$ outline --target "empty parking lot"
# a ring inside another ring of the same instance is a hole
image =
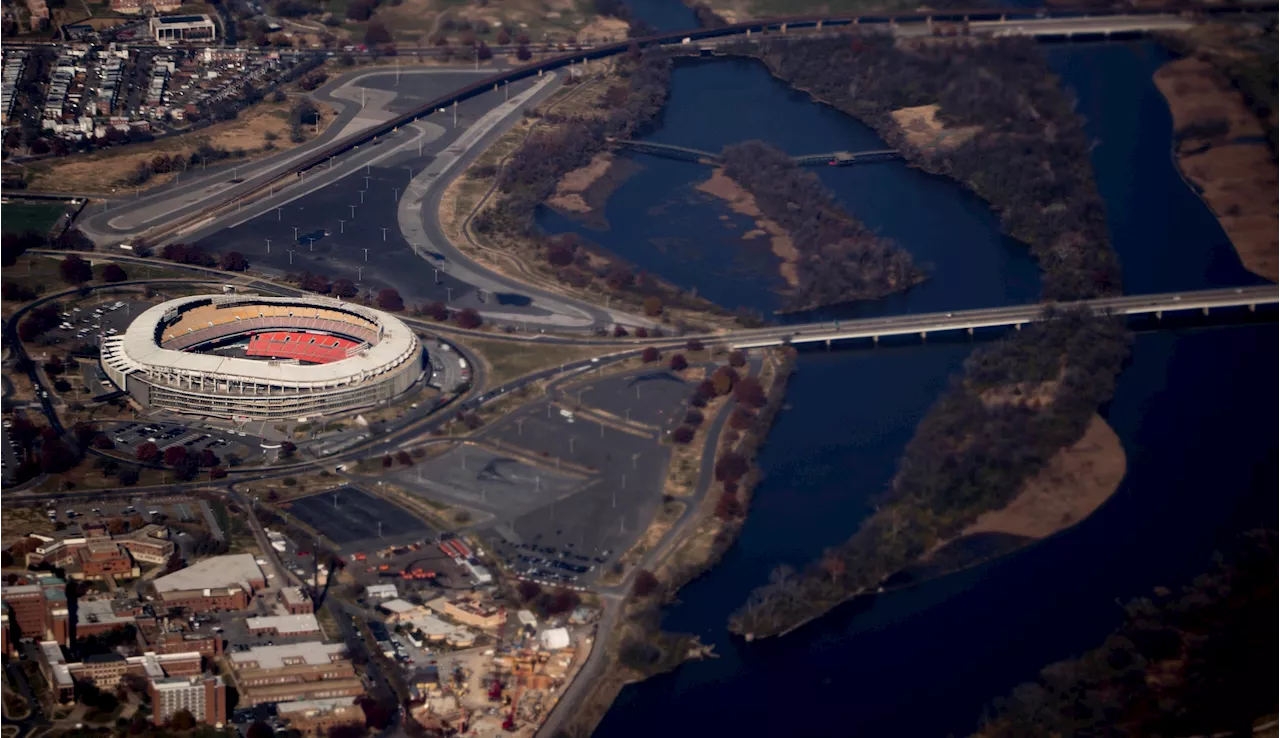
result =
[[[322,493],[294,500],[284,506],[288,513],[338,545],[343,546],[368,539],[389,539],[424,533],[431,529],[425,523],[404,509],[392,503],[352,487],[344,487],[335,491]]]

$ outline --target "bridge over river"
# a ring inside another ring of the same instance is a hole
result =
[[[892,336],[918,335],[923,338],[931,333],[947,331],[966,331],[971,334],[978,328],[1009,327],[1020,329],[1025,324],[1044,319],[1048,309],[1068,310],[1086,308],[1099,315],[1163,317],[1166,312],[1201,311],[1207,316],[1212,309],[1247,308],[1252,312],[1260,305],[1275,305],[1280,302],[1280,293],[1275,285],[1261,286],[1113,297],[1065,303],[1045,303],[933,313],[803,324],[739,331],[732,334],[731,343],[734,348],[745,349],[771,346],[785,343],[798,344],[871,338],[873,342]]]
[[[712,152],[676,145],[645,141],[609,139],[610,145],[642,153],[688,161],[718,165],[721,161],[721,155]],[[885,149],[859,152],[838,151],[797,156],[792,157],[793,162],[800,166],[842,166],[902,158],[897,150]]]

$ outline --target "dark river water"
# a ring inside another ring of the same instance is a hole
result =
[[[974,730],[985,706],[1050,663],[1098,645],[1122,618],[1117,601],[1146,594],[1156,585],[1177,585],[1207,565],[1212,550],[1232,534],[1277,518],[1277,332],[1274,324],[1172,329],[1139,333],[1114,399],[1102,412],[1124,442],[1129,470],[1119,492],[1095,514],[1071,530],[987,565],[861,604],[847,605],[787,637],[749,644],[728,636],[725,619],[779,562],[801,566],[852,533],[867,512],[867,499],[883,490],[913,429],[973,348],[964,342],[802,354],[784,409],[759,459],[764,474],[741,538],[717,567],[684,589],[666,616],[666,628],[698,633],[720,656],[626,688],[599,728],[597,736],[816,735],[958,736]],[[1078,99],[1096,145],[1091,154],[1130,293],[1258,283],[1241,267],[1215,220],[1179,177],[1170,159],[1170,117],[1149,76],[1167,56],[1149,43],[1046,47],[1045,54]],[[1032,301],[1038,296],[1038,272],[1025,247],[1002,237],[991,211],[955,184],[891,163],[818,171],[851,213],[896,239],[934,272],[928,283],[880,304],[840,309],[841,315],[940,310]],[[691,188],[710,173],[697,165],[640,156],[645,169],[622,185],[607,205],[608,233],[593,232],[550,212],[540,218],[548,230],[578,229],[641,266],[730,307],[744,305],[767,313],[778,305],[776,263],[767,250],[741,247],[742,223]],[[786,89],[753,63],[717,60],[682,64],[674,74],[671,103],[650,139],[713,150],[736,141],[759,137],[793,153],[870,149],[882,144],[869,129]]]

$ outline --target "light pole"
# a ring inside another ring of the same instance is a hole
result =
[[[291,266],[293,262],[293,255],[294,251],[291,249],[288,250],[289,258],[289,262]]]
[[[295,226],[293,228],[294,233],[294,237],[295,243],[298,239],[298,235],[299,227]]]
[[[344,228],[345,220],[339,220],[340,226],[340,234],[344,232]]]
[[[369,249],[367,248],[363,248],[364,256],[364,261],[367,262],[368,260],[368,255]]]
[[[361,190],[360,192],[359,190],[360,200],[360,204],[364,204],[364,196],[366,191],[365,190]]]
[[[354,219],[355,209],[356,211],[356,206],[354,205],[350,205],[351,214],[351,218]]]
[[[452,299],[451,297],[452,287],[446,287],[447,293],[447,303],[451,303]]]
[[[398,188],[393,188],[393,200],[397,202],[398,202],[399,190]]]
[[[314,238],[309,238],[309,251],[314,251]]]
[[[382,240],[385,242],[387,239],[386,234],[388,229],[385,227],[381,227],[382,235]]]
[[[282,220],[282,212],[283,208],[281,207],[277,207],[277,209],[278,221]]]
[[[270,250],[271,240],[269,239],[265,239],[266,243],[267,254],[270,254]]]

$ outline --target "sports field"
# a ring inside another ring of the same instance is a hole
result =
[[[6,201],[0,207],[0,229],[5,233],[25,233],[29,231],[45,234],[55,225],[67,209],[67,204],[59,202],[26,202]]]

